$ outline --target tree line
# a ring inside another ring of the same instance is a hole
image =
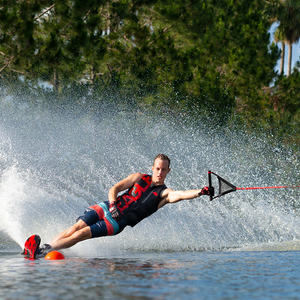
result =
[[[260,0],[144,0],[85,1],[73,0],[36,0],[16,1],[0,0],[0,83],[7,88],[19,85],[34,90],[41,90],[41,82],[46,82],[53,86],[52,92],[58,100],[60,95],[71,92],[79,97],[92,97],[94,101],[105,101],[105,95],[117,93],[118,97],[126,100],[128,105],[140,110],[157,108],[172,113],[184,112],[226,126],[245,126],[252,130],[263,130],[277,136],[283,141],[299,143],[299,116],[300,84],[299,64],[284,77],[283,69],[277,74],[274,69],[282,51],[270,39],[269,30],[274,21],[279,23],[274,40],[290,47],[300,38],[300,1]]]

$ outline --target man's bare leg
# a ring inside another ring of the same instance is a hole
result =
[[[59,234],[54,238],[50,244],[54,250],[58,250],[71,247],[72,246],[79,242],[92,237],[91,231],[89,226],[84,222],[84,221],[80,220],[78,222],[68,229]]]
[[[56,242],[60,240],[61,239],[69,237],[75,233],[77,231],[83,228],[87,227],[87,225],[84,221],[80,220],[78,220],[73,226],[64,231],[59,234],[51,241],[51,245]]]

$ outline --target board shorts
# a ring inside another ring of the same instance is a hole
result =
[[[114,219],[109,211],[109,201],[106,201],[87,208],[82,216],[78,217],[76,221],[82,220],[90,227],[93,239],[97,237],[115,235],[121,232],[127,225],[127,223],[123,217],[118,221]]]

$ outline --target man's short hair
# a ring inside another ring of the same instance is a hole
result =
[[[168,167],[170,167],[170,160],[168,156],[164,154],[157,154],[154,160],[153,165],[154,165],[155,160],[158,159],[164,160],[168,161]]]

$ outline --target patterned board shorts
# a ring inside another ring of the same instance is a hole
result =
[[[92,239],[97,237],[115,235],[121,232],[128,225],[124,218],[121,218],[121,220],[117,221],[114,219],[109,211],[109,201],[106,201],[90,207],[86,209],[83,215],[79,217],[76,221],[82,220],[90,227],[92,235]]]

